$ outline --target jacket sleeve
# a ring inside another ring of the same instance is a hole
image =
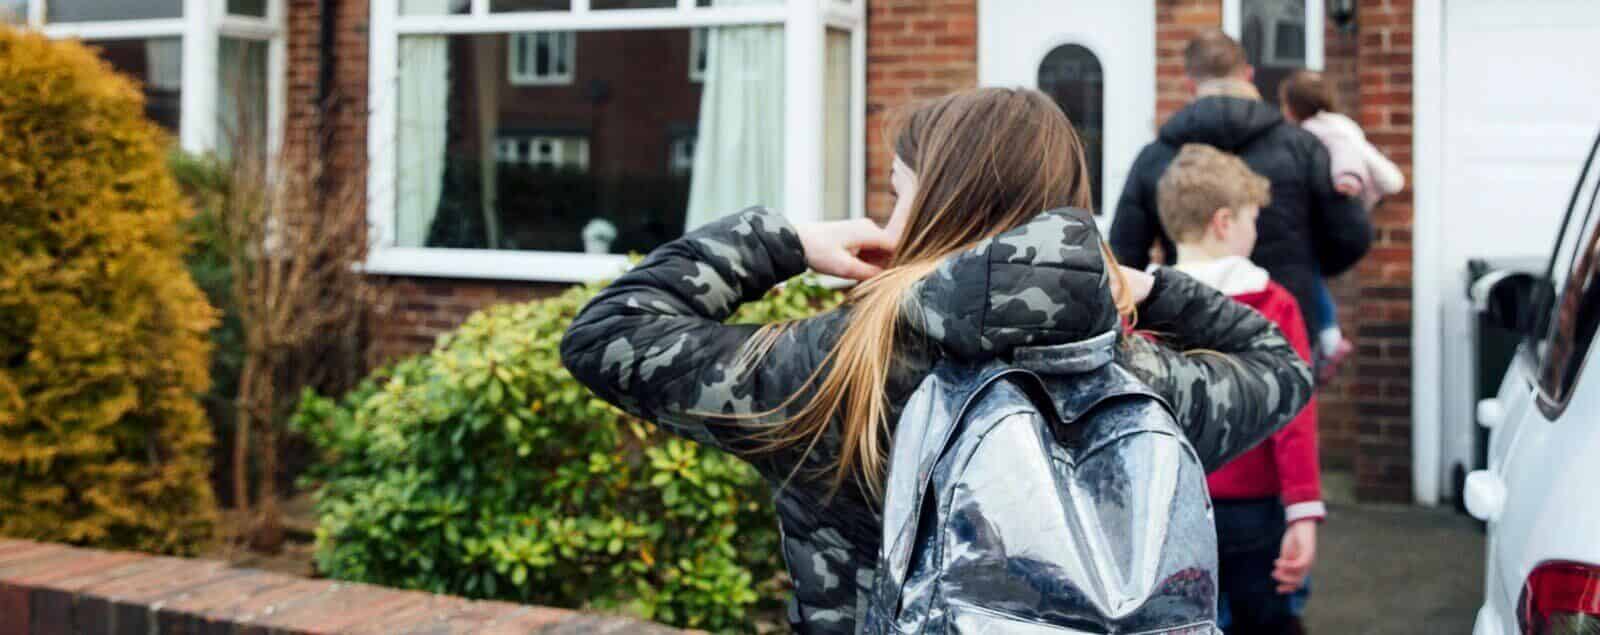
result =
[[[815,367],[815,355],[799,344],[827,321],[823,316],[801,321],[780,337],[761,365],[743,355],[745,342],[755,333],[755,325],[723,325],[741,303],[759,298],[777,284],[806,270],[802,247],[794,228],[782,216],[762,210],[749,210],[711,223],[663,246],[597,294],[571,323],[561,343],[562,362],[575,377],[601,398],[638,417],[655,422],[670,432],[745,456],[759,445],[751,432],[762,428],[753,419],[716,415],[748,415],[775,409],[802,385]]]
[[[1288,522],[1310,518],[1323,518],[1326,514],[1321,494],[1317,431],[1317,407],[1314,397],[1283,429],[1274,434],[1271,440],[1274,464],[1278,476],[1282,501],[1286,508]],[[1288,292],[1280,289],[1281,303],[1272,313],[1275,321],[1298,356],[1308,362],[1311,358],[1309,340],[1298,306]]]
[[[1289,422],[1312,399],[1312,372],[1276,326],[1252,309],[1172,269],[1159,268],[1151,294],[1139,308],[1139,329],[1157,336],[1163,344],[1141,337],[1127,337],[1119,361],[1168,400],[1179,422],[1209,473],[1257,444]]]
[[[1308,172],[1305,176],[1309,185],[1312,238],[1322,276],[1336,276],[1353,267],[1367,252],[1372,242],[1373,230],[1369,216],[1360,200],[1340,193],[1334,189],[1328,151],[1321,143],[1307,135],[1309,153]]]
[[[1384,195],[1391,195],[1396,194],[1403,190],[1405,182],[1404,174],[1397,165],[1373,145],[1370,141],[1362,138],[1362,154],[1364,158],[1367,171],[1376,184],[1378,191]]]
[[[1151,192],[1147,191],[1142,175],[1153,168],[1152,148],[1148,145],[1135,160],[1118,201],[1109,235],[1109,242],[1119,263],[1135,269],[1145,269],[1150,263],[1150,249],[1161,234],[1159,218]]]

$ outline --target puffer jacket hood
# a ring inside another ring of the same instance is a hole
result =
[[[1020,227],[1004,232],[950,258],[914,288],[905,310],[910,329],[940,344],[944,353],[966,361],[1008,356],[1017,347],[1055,345],[1084,340],[1116,329],[1120,320],[1112,297],[1099,233],[1088,211],[1077,209],[1048,210]]]
[[[1209,96],[1197,99],[1189,106],[1175,114],[1159,131],[1161,141],[1180,147],[1186,143],[1204,143],[1235,154],[1262,135],[1285,122],[1279,110],[1265,101],[1226,96]]]

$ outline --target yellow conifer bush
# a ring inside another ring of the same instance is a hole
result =
[[[210,431],[196,396],[209,385],[207,332],[217,317],[182,265],[186,242],[181,224],[190,213],[166,164],[167,136],[143,115],[141,92],[82,44],[48,39],[0,25],[0,535],[181,554],[196,551],[211,535],[216,509],[206,476]]]

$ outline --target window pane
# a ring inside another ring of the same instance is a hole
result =
[[[629,9],[676,8],[676,0],[591,0],[591,8],[598,10]]]
[[[1250,64],[1255,67],[1254,84],[1265,100],[1276,103],[1278,86],[1291,72],[1306,67],[1306,0],[1241,0],[1241,42]]]
[[[570,0],[490,0],[490,12],[497,12],[557,11],[568,11],[572,8]]]
[[[134,19],[175,18],[182,16],[182,0],[50,0],[47,4],[47,19],[51,22],[75,22]]]
[[[182,56],[181,38],[168,38],[95,41],[90,43],[114,69],[137,80],[144,88],[146,116],[176,135],[179,129],[180,116]]]
[[[1595,212],[1600,194],[1600,170],[1592,170],[1579,185],[1579,194],[1556,249],[1547,279],[1553,281],[1556,301],[1536,308],[1548,316],[1547,329],[1542,340],[1535,341],[1533,348],[1540,361],[1539,382],[1542,394],[1553,404],[1564,404],[1569,397],[1600,320],[1600,239],[1600,219]]]
[[[265,159],[267,150],[266,146],[268,115],[268,73],[267,69],[268,43],[264,41],[246,40],[225,37],[219,42],[218,87],[218,150],[220,155],[227,157]]]
[[[395,189],[397,242],[402,246],[456,247],[625,254],[646,251],[680,235],[698,217],[719,217],[753,204],[779,205],[782,185],[783,43],[781,26],[713,28],[711,37],[735,52],[720,69],[713,59],[704,84],[689,81],[689,29],[404,36],[400,39]],[[573,80],[559,84],[523,84],[515,81],[516,39],[532,34],[554,42],[552,71],[569,70]],[[571,60],[562,53],[566,40],[573,42]]]
[[[7,24],[20,25],[27,23],[28,8],[29,4],[28,0],[0,0],[0,24]]]
[[[267,0],[228,0],[227,5],[227,10],[230,14],[247,16],[266,17]]]
[[[1076,44],[1066,44],[1058,47],[1046,55],[1038,70],[1038,86],[1041,91],[1051,96],[1076,128],[1084,147],[1084,153],[1090,177],[1093,206],[1096,212],[1102,209],[1102,189],[1104,100],[1102,68],[1097,56],[1087,48]]]
[[[852,111],[851,103],[852,67],[851,37],[849,32],[830,28],[826,35],[824,69],[825,94],[823,136],[823,170],[824,184],[822,217],[831,221],[850,217],[852,196],[851,185],[852,163],[851,145]]]
[[[470,13],[470,0],[400,0],[399,8],[401,15],[432,15],[465,14]]]

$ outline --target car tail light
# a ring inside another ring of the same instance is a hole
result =
[[[1570,635],[1600,633],[1600,567],[1572,562],[1555,561],[1541,564],[1530,574],[1521,594],[1518,609],[1518,620],[1523,635]]]

